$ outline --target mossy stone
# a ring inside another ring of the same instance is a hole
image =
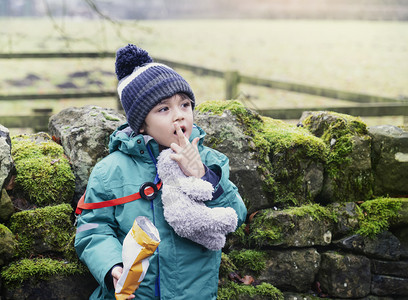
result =
[[[320,245],[325,246],[331,243],[333,226],[337,219],[331,210],[316,204],[311,204],[298,207],[294,207],[278,211],[271,209],[265,209],[256,214],[250,224],[249,237],[249,245],[256,248],[261,249],[268,247],[278,246],[283,247],[309,247],[315,245]]]
[[[304,112],[301,118],[301,123],[313,134],[321,139],[327,146],[329,150],[326,154],[325,174],[323,190],[318,199],[319,202],[323,203],[346,202],[364,200],[370,199],[373,195],[373,173],[371,163],[371,138],[368,133],[366,124],[360,118],[334,112],[318,111],[316,112]]]
[[[67,245],[71,244],[75,228],[73,227],[71,217],[73,209],[69,204],[61,204],[56,206],[49,206],[32,210],[28,210],[16,213],[10,218],[10,229],[18,238],[18,253],[20,257],[29,257],[35,255],[46,253],[59,253],[64,254],[67,250]]]
[[[1,277],[7,287],[11,288],[19,286],[24,282],[29,281],[33,284],[35,284],[40,281],[48,280],[52,277],[60,276],[64,277],[64,276],[85,274],[87,271],[86,267],[82,264],[78,262],[70,262],[62,260],[56,260],[49,258],[41,258],[27,259],[28,258],[15,261],[1,271]]]
[[[269,207],[277,206],[285,207],[310,203],[322,189],[323,183],[323,167],[328,151],[326,144],[320,139],[311,134],[308,130],[276,120],[267,117],[263,117],[247,108],[238,101],[207,101],[197,106],[197,110],[203,113],[222,115],[228,110],[241,124],[244,134],[250,138],[249,145],[252,149],[254,158],[258,161],[258,171],[261,175],[262,181],[262,189],[269,200]],[[222,138],[216,142],[217,145],[222,142]]]
[[[44,206],[71,202],[73,196],[75,185],[75,179],[69,162],[64,153],[62,146],[56,143],[45,133],[39,133],[41,134],[13,136],[12,141],[12,156],[14,160],[17,172],[15,193],[23,194],[29,201],[38,206]]]
[[[0,222],[7,222],[12,214],[15,212],[13,204],[5,188],[0,191]]]
[[[12,259],[15,253],[15,250],[17,246],[17,242],[15,238],[13,233],[11,232],[9,228],[2,224],[0,224],[0,266],[2,266]]]

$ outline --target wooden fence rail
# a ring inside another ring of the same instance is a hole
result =
[[[268,116],[277,119],[299,119],[303,111],[333,111],[354,116],[363,116],[367,117],[384,116],[408,116],[408,103],[376,103],[372,104],[367,104],[355,106],[339,107],[315,107],[303,108],[265,109],[257,110],[261,115]]]
[[[408,101],[388,97],[384,97],[320,87],[248,76],[243,75],[236,71],[221,71],[159,58],[154,61],[166,64],[173,68],[186,70],[201,76],[210,76],[225,79],[225,99],[234,99],[239,93],[239,84],[246,84],[259,86],[325,97],[333,99],[339,99],[359,103],[359,106],[341,107],[289,108],[283,109],[268,109],[258,110],[262,114],[281,119],[298,119],[304,110],[330,110],[357,116],[392,116],[399,115],[408,116]],[[14,94],[10,95],[0,94],[0,101],[31,100],[46,99],[50,100],[69,99],[97,98],[102,97],[116,97],[116,91],[102,91],[100,92],[32,94]],[[65,59],[78,58],[115,58],[115,52],[72,52],[59,53],[0,53],[0,59],[52,59],[61,58]],[[35,116],[31,119],[25,116],[26,119],[23,123],[13,120],[19,117],[4,116],[0,116],[0,123],[7,127],[11,127],[15,126],[22,127],[30,123],[35,124],[43,122],[45,115],[43,116]]]
[[[248,84],[261,86],[270,88],[274,89],[278,89],[307,94],[330,98],[335,99],[347,100],[347,101],[363,103],[371,103],[375,102],[379,103],[390,102],[402,102],[402,100],[386,97],[357,93],[350,92],[333,89],[319,87],[300,84],[259,78],[246,76],[240,76],[240,82]]]
[[[64,93],[55,93],[23,94],[6,94],[0,95],[0,101],[7,101],[28,100],[49,100],[72,99],[77,99],[79,100],[85,98],[95,98],[114,97],[117,95],[117,91],[102,91],[100,92],[86,92]]]
[[[40,114],[39,115],[35,115],[13,116],[0,116],[0,124],[8,128],[31,128],[35,131],[48,131],[48,124],[51,114]]]
[[[393,98],[377,96],[338,90],[301,84],[297,83],[280,81],[241,75],[237,72],[233,71],[223,71],[206,68],[204,67],[157,58],[156,61],[169,65],[170,67],[183,69],[194,73],[198,75],[207,76],[211,76],[226,79],[226,99],[232,99],[238,95],[238,85],[242,83],[295,92],[331,98],[363,103],[382,102],[401,102],[401,100]],[[61,52],[53,53],[49,52],[47,53],[0,53],[0,59],[29,59],[82,58],[115,58],[115,52]],[[18,99],[18,95],[0,95],[0,100],[5,100],[9,97],[14,99]],[[106,97],[105,93],[100,96]],[[52,95],[46,99],[51,99]]]

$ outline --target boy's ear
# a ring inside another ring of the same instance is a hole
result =
[[[144,122],[139,129],[139,133],[144,133],[145,131],[145,122]]]

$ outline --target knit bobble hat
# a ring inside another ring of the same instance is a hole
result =
[[[117,50],[115,67],[118,80],[118,94],[129,124],[132,130],[138,134],[141,126],[150,110],[164,99],[171,97],[178,93],[184,93],[191,99],[193,109],[195,105],[195,98],[192,90],[188,83],[176,72],[169,67],[163,64],[153,62],[153,60],[146,51],[134,45],[130,44]]]

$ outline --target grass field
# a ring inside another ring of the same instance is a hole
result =
[[[0,19],[0,52],[93,51],[113,51],[128,43],[134,43],[148,50],[152,56],[222,70],[237,70],[243,74],[349,91],[403,99],[408,99],[408,23],[400,22],[285,20],[195,20],[126,22],[116,24],[105,21],[57,20],[53,23],[48,19],[8,19]],[[58,59],[38,60],[0,60],[0,93],[40,93],[64,91],[114,89],[116,85],[114,70],[114,58],[93,60],[88,59],[62,60]],[[260,108],[271,107],[288,107],[350,105],[347,101],[342,101],[275,90],[240,85],[240,93],[250,100],[249,105]],[[98,105],[116,107],[115,99],[99,100],[91,99],[87,101],[60,101],[56,103],[49,101],[14,101],[10,103],[0,103],[0,114],[29,114],[32,107],[53,107],[55,113],[67,106],[79,106],[90,103]],[[199,102],[210,99],[224,99],[224,84],[222,80],[209,77],[199,77],[184,71],[180,70],[193,87]],[[395,117],[385,120],[401,126],[402,118]],[[74,77],[75,72],[88,72],[86,77]],[[35,80],[29,80],[28,74],[35,75]],[[67,87],[67,82],[74,83],[76,87]],[[367,123],[377,123],[377,119],[371,122],[368,118]]]

